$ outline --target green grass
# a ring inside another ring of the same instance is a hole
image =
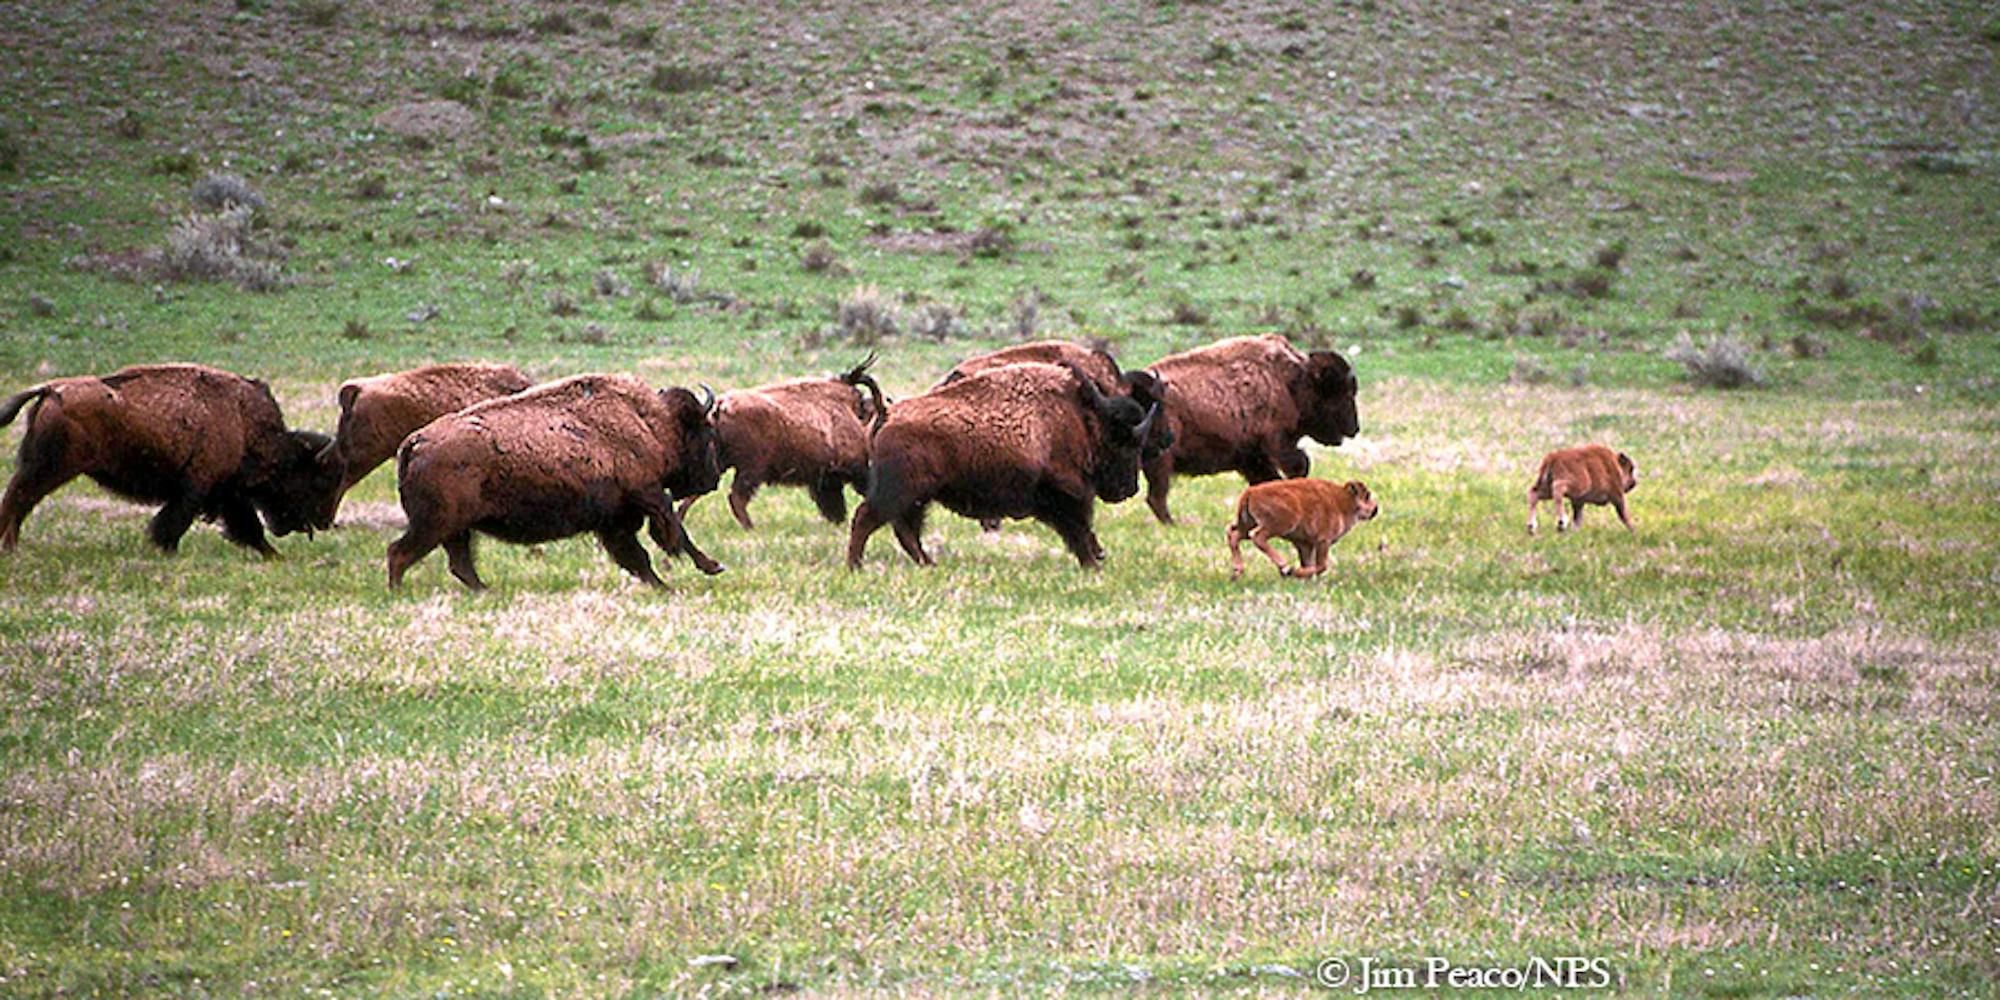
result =
[[[1608,958],[1618,994],[1989,996],[2000,969],[1997,698],[2000,279],[1990,42],[1977,4],[1764,4],[1715,14],[1667,5],[1465,8],[1130,2],[1031,19],[1008,6],[678,10],[443,2],[419,6],[241,3],[206,12],[40,6],[11,18],[0,102],[0,387],[152,360],[198,360],[270,379],[294,424],[330,428],[340,380],[437,359],[507,359],[542,377],[605,369],[721,389],[848,368],[869,350],[828,333],[839,297],[872,285],[901,310],[937,301],[962,311],[965,337],[877,344],[891,395],[917,394],[964,355],[1003,343],[1021,303],[1035,302],[1039,335],[1106,338],[1128,366],[1231,333],[1272,330],[1349,355],[1362,379],[1360,438],[1313,454],[1316,474],[1367,481],[1383,510],[1335,548],[1327,580],[1282,581],[1258,557],[1232,582],[1222,536],[1234,478],[1177,482],[1178,527],[1156,527],[1138,503],[1099,508],[1107,568],[1088,575],[1037,525],[990,535],[939,510],[924,571],[878,535],[859,574],[840,569],[845,540],[796,490],[765,490],[748,534],[710,497],[689,528],[731,570],[711,579],[673,562],[666,594],[637,588],[588,540],[479,550],[490,593],[464,594],[433,554],[391,595],[382,560],[401,518],[386,470],[359,486],[339,528],[260,564],[200,526],[172,559],[144,547],[144,512],[78,483],[38,509],[0,580],[0,994],[742,995],[795,986],[816,994],[1299,993],[1322,957],[1505,966],[1563,954]],[[111,277],[78,262],[161,246],[205,172],[239,173],[268,200],[260,222],[293,284],[277,292]],[[1633,535],[1595,508],[1578,534],[1526,536],[1524,490],[1544,450],[1601,439],[1638,460]],[[1680,333],[1748,343],[1766,389],[1699,391],[1664,354]],[[475,112],[468,135],[411,143],[376,122],[384,109],[445,94]],[[698,273],[703,300],[678,304],[647,277],[653,263]],[[987,256],[949,249],[984,226],[1013,240]],[[824,240],[840,266],[808,273],[800,257]],[[1538,365],[1549,385],[1506,384]]]

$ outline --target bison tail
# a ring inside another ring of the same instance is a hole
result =
[[[842,378],[849,384],[865,387],[870,394],[874,411],[872,424],[870,428],[871,435],[880,430],[887,418],[887,408],[883,392],[874,378],[858,368]]]
[[[1532,493],[1546,495],[1550,493],[1555,472],[1555,462],[1545,461],[1540,467],[1537,480],[1531,488]]]
[[[21,410],[31,402],[40,400],[49,393],[50,386],[46,383],[29,388],[0,402],[0,426],[6,426],[12,423]]]

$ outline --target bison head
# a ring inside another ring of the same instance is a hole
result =
[[[1157,406],[1163,411],[1169,383],[1152,372],[1143,369],[1121,373],[1120,380],[1127,388],[1133,400],[1149,410]],[[1155,420],[1142,444],[1141,462],[1152,463],[1173,446],[1175,435],[1168,420]]]
[[[1091,471],[1092,486],[1100,499],[1115,503],[1137,494],[1141,453],[1156,425],[1162,405],[1156,401],[1147,407],[1128,395],[1109,396],[1103,393],[1089,376],[1072,364],[1065,364],[1079,383],[1079,391],[1085,408],[1093,414],[1101,430],[1096,466]]]
[[[719,440],[714,423],[715,394],[704,384],[701,398],[684,388],[676,387],[661,391],[660,395],[672,414],[681,432],[679,452],[671,457],[678,460],[664,483],[674,498],[681,499],[713,492],[719,482],[722,470],[719,448]]]
[[[284,453],[263,485],[252,498],[272,533],[279,537],[302,531],[310,536],[314,530],[329,528],[343,478],[344,466],[322,460],[322,453],[331,447],[332,439],[321,433],[302,430],[289,431]]]
[[[1315,351],[1309,355],[1301,384],[1295,387],[1294,393],[1300,416],[1300,430],[1319,443],[1332,446],[1359,433],[1356,399],[1358,385],[1351,366],[1339,354],[1329,351]]]

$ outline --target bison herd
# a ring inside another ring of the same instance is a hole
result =
[[[32,405],[15,472],[0,503],[0,552],[17,546],[22,521],[39,501],[80,474],[118,495],[161,506],[148,531],[155,545],[172,552],[196,517],[220,521],[226,538],[274,557],[265,535],[330,528],[345,492],[392,456],[408,527],[387,549],[390,587],[430,551],[443,547],[452,576],[471,589],[484,587],[472,561],[474,533],[525,544],[593,533],[617,565],[649,585],[661,585],[638,531],[669,555],[685,555],[706,574],[723,570],[690,539],[681,520],[689,506],[735,468],[728,508],[744,530],[754,527],[747,506],[763,484],[804,486],[829,522],[846,521],[846,488],[862,495],[851,521],[846,564],[858,568],[871,535],[886,524],[911,561],[930,566],[921,531],[932,503],[995,527],[1000,519],[1035,519],[1053,529],[1082,567],[1095,568],[1106,554],[1093,529],[1094,504],[1131,498],[1145,477],[1148,508],[1165,524],[1173,477],[1235,471],[1249,482],[1228,535],[1233,565],[1241,573],[1240,540],[1249,538],[1288,576],[1324,573],[1329,545],[1377,509],[1364,484],[1309,481],[1301,437],[1332,446],[1359,433],[1354,371],[1332,351],[1301,352],[1278,335],[1235,337],[1167,357],[1144,370],[1122,370],[1108,353],[1058,341],[1022,344],[964,360],[922,395],[891,402],[868,372],[873,356],[839,376],[790,380],[726,393],[654,388],[626,375],[585,374],[537,385],[512,365],[446,364],[353,380],[339,386],[336,436],[289,428],[265,383],[196,364],[135,366],[104,376],[55,379],[0,400],[0,427]],[[1584,503],[1609,503],[1625,519],[1624,494],[1636,486],[1631,459],[1592,445],[1549,455],[1529,492],[1532,505],[1546,499],[1571,506],[1559,527],[1567,528]],[[1294,542],[1300,565],[1288,570],[1267,543],[1273,537]]]

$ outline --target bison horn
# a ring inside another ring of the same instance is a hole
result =
[[[336,455],[338,439],[330,441],[315,453],[315,461],[322,466],[330,464],[334,459]]]
[[[1065,361],[1064,365],[1079,382],[1084,395],[1094,409],[1101,413],[1105,411],[1108,405],[1108,400],[1092,378],[1073,363]]]
[[[1161,404],[1155,401],[1149,408],[1144,418],[1134,431],[1135,438],[1142,442],[1146,441],[1150,430],[1161,409]]]
[[[701,401],[701,409],[704,416],[712,414],[716,401],[716,397],[712,389],[703,382],[700,386],[703,392],[703,397]]]

